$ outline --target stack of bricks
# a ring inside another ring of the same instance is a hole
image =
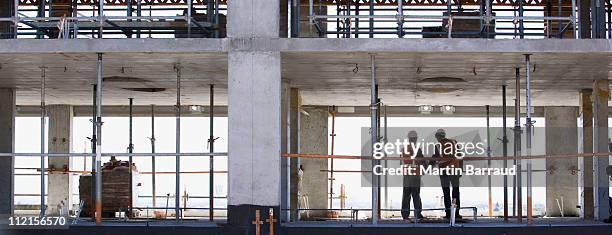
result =
[[[114,163],[110,162],[105,164],[102,171],[102,216],[107,218],[115,216],[115,212],[123,211],[127,211],[130,206],[132,199],[130,183],[130,174],[127,166],[127,162],[122,161],[118,161]],[[92,180],[92,175],[84,175],[80,177],[79,184],[79,188],[80,200],[84,200],[84,205],[82,209],[81,216],[86,217],[91,217],[95,209],[93,206],[91,192],[92,188],[91,184]]]
[[[482,24],[480,19],[453,19],[451,37],[454,38],[494,38],[495,34],[495,23],[493,20],[491,23],[488,27],[488,29],[486,25]],[[423,27],[423,38],[448,38],[448,24],[449,20],[445,18],[442,22],[442,26],[432,27]],[[454,16],[467,16],[476,17],[480,16],[480,12],[476,11],[467,12],[463,11],[458,12],[452,12],[451,15]],[[444,16],[446,16],[449,14],[445,11]],[[481,29],[481,24],[483,28]]]

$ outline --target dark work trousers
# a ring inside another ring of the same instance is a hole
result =
[[[446,217],[450,218],[450,210],[452,203],[452,199],[455,199],[456,204],[457,208],[460,208],[460,200],[459,183],[460,175],[440,175],[441,185],[444,197],[444,201]],[[459,209],[457,209],[455,215],[458,216],[459,214]],[[452,196],[451,198],[450,186],[452,185]]]
[[[412,198],[415,209],[414,216],[418,218],[421,214],[422,206],[420,195],[420,191],[421,181],[420,176],[405,175],[403,178],[403,188],[402,205],[402,209],[401,214],[403,219],[408,220],[410,213],[410,202]]]

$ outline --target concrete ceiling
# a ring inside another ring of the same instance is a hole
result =
[[[384,52],[376,54],[380,94],[386,104],[408,106],[427,104],[439,105],[444,104],[471,106],[488,104],[501,105],[501,84],[508,84],[509,105],[514,94],[515,67],[521,67],[522,85],[524,89],[524,56],[520,53],[403,53]],[[157,104],[162,106],[175,104],[176,73],[173,68],[176,63],[182,64],[182,103],[187,104],[207,104],[209,96],[208,85],[213,84],[217,85],[216,104],[227,105],[227,53],[140,53],[104,53],[104,78],[111,78],[104,83],[104,105],[123,105],[127,103],[127,98],[134,97],[137,105]],[[91,85],[96,79],[96,53],[52,53],[48,54],[4,54],[0,59],[0,87],[17,87],[18,105],[38,105],[40,101],[41,67],[47,67],[47,104],[89,105],[92,101]],[[302,89],[303,105],[365,105],[369,103],[370,64],[369,53],[331,52],[282,52],[282,75],[292,86]],[[566,53],[547,53],[541,52],[532,54],[532,84],[534,105],[578,105],[578,90],[591,87],[593,79],[607,79],[610,75],[612,58],[606,54]],[[122,88],[165,88],[165,91],[155,93],[131,91]],[[437,78],[435,82],[427,82],[426,78]],[[462,78],[463,82],[447,81]]]
[[[508,84],[508,97],[514,97],[515,79],[515,68],[520,67],[521,85],[525,89],[525,56],[517,53],[376,53],[377,74],[381,98],[389,105],[417,105],[428,104],[439,105],[448,104],[469,106],[474,105],[501,105],[501,85]],[[289,80],[292,85],[302,88],[305,103],[310,104],[345,105],[365,105],[369,104],[371,70],[369,54],[363,53],[286,53],[283,57],[283,76]],[[579,54],[537,53],[531,56],[532,72],[531,71],[533,100],[535,105],[578,105],[578,90],[592,87],[592,81],[596,79],[608,79],[611,69],[611,57],[604,54]]]

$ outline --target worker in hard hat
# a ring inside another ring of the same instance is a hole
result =
[[[459,171],[453,169],[461,169],[463,165],[462,161],[457,158],[456,140],[446,138],[446,131],[443,129],[438,129],[435,134],[435,136],[439,144],[437,144],[434,153],[433,158],[438,158],[437,167],[447,169],[445,168],[451,169],[451,173],[448,172],[441,169],[440,178],[441,185],[444,197],[445,215],[446,220],[451,218],[451,205],[458,209],[455,210],[455,219],[459,219],[463,218],[459,215],[460,201],[460,196],[459,185],[461,174],[454,174]],[[452,187],[452,197],[451,194],[451,185]]]
[[[424,156],[421,149],[417,147],[418,136],[416,131],[413,130],[408,133],[408,144],[402,153],[404,169],[412,169],[409,171],[404,171],[403,182],[402,210],[401,212],[403,220],[409,220],[411,197],[414,205],[414,217],[417,219],[421,219],[425,217],[421,214],[422,208],[422,204],[420,196],[421,178],[419,165],[425,165],[421,162],[412,160],[418,158],[423,158]],[[415,155],[415,149],[418,149]]]

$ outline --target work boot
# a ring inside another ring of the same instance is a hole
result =
[[[416,219],[424,219],[425,218],[422,214],[418,214],[416,217]]]

